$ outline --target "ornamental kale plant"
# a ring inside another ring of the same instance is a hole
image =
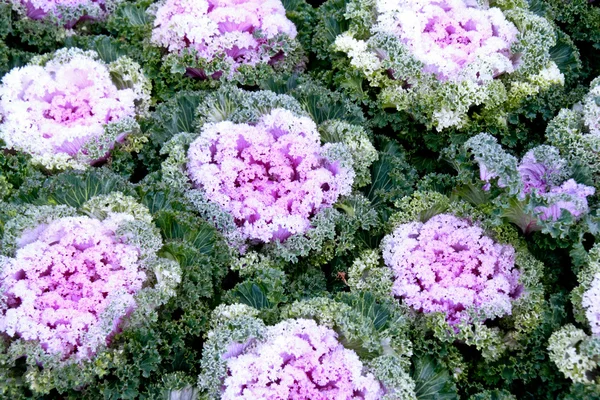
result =
[[[481,351],[484,359],[495,360],[511,348],[502,337],[509,334],[515,341],[523,340],[540,323],[544,291],[539,281],[544,265],[533,258],[509,226],[497,227],[483,214],[462,202],[455,202],[436,192],[416,192],[411,196],[397,202],[398,212],[391,217],[391,232],[381,241],[381,250],[368,250],[356,259],[349,272],[348,286],[355,292],[373,291],[381,300],[396,297],[403,305],[413,310],[409,312],[418,324],[442,341],[461,341]],[[485,323],[495,319],[507,319],[501,330]]]
[[[342,2],[330,1],[345,6],[345,13],[341,13],[333,36],[328,26],[319,27],[320,35],[315,36],[315,46],[320,57],[330,60],[339,72],[341,85],[359,99],[367,102],[373,110],[393,108],[408,113],[419,122],[440,131],[450,127],[466,128],[473,118],[499,122],[518,107],[522,100],[564,82],[564,77],[551,57],[550,50],[555,43],[556,35],[552,23],[530,11],[526,1],[511,2],[503,1],[488,3],[460,0],[434,1],[401,0],[393,1],[369,1],[357,0]],[[327,25],[330,21],[327,16],[320,23]],[[473,106],[481,110],[475,114],[470,111]]]
[[[105,158],[117,142],[123,142],[127,136],[140,130],[136,118],[146,113],[150,102],[150,87],[138,64],[127,58],[123,57],[108,65],[99,60],[95,52],[76,49],[60,49],[56,53],[34,58],[27,66],[14,69],[3,78],[0,88],[0,137],[5,143],[4,147],[31,154],[33,162],[49,169],[84,168]]]
[[[376,158],[373,146],[366,141],[367,133],[359,128],[345,123],[332,121],[319,127],[330,139],[329,143],[321,144],[319,128],[294,98],[266,91],[246,92],[225,85],[213,95],[208,95],[198,106],[200,133],[181,133],[165,144],[162,152],[169,155],[162,168],[163,178],[173,186],[183,190],[202,216],[213,222],[242,253],[251,245],[265,244],[278,250],[277,256],[293,260],[321,247],[324,240],[336,236],[336,225],[344,219],[332,206],[343,196],[351,193],[356,175],[364,176],[371,162]],[[365,184],[364,180],[355,184]]]
[[[88,374],[96,368],[93,361],[98,354],[111,351],[110,347],[113,337],[127,327],[139,325],[158,307],[175,294],[175,288],[182,278],[179,263],[159,256],[162,240],[148,209],[131,197],[115,192],[90,198],[79,210],[68,206],[21,206],[14,209],[16,215],[5,223],[0,260],[0,330],[9,337],[8,354],[14,359],[27,355],[29,362],[43,366],[44,370],[69,369],[84,361],[84,367],[77,379],[80,385],[90,378]]]
[[[339,196],[349,194],[354,177],[354,171],[343,160],[327,157],[327,152],[331,145],[321,146],[316,124],[306,117],[298,117],[283,108],[276,108],[259,119],[256,125],[236,124],[227,121],[205,125],[197,139],[189,146],[187,170],[194,186],[205,191],[209,200],[218,204],[232,214],[247,239],[268,242],[274,240],[283,241],[293,234],[304,233],[310,226],[309,218],[321,209],[335,203]]]
[[[414,398],[414,383],[403,369],[405,362],[401,357],[395,357],[391,348],[387,355],[379,357],[367,356],[360,357],[355,351],[345,348],[340,341],[340,337],[350,333],[359,326],[344,325],[343,319],[334,313],[343,310],[349,315],[354,313],[353,309],[342,302],[316,298],[312,301],[295,303],[283,312],[282,321],[268,327],[258,316],[258,310],[239,304],[218,307],[213,314],[213,328],[208,334],[206,352],[202,358],[203,372],[199,378],[198,384],[210,397],[219,394],[221,398],[349,398],[372,399]],[[363,324],[363,329],[373,328],[369,320],[359,314],[354,316]],[[369,340],[366,335],[359,340]]]
[[[81,21],[86,20],[98,20],[105,19],[108,14],[116,7],[120,0],[102,0],[98,1],[82,0],[55,0],[51,1],[29,0],[25,1],[21,0],[10,0],[15,8],[26,17],[35,20],[47,19],[49,22],[65,26],[67,28],[71,28]]]
[[[514,248],[496,243],[490,238],[484,235],[482,229],[452,215],[446,214],[438,214],[424,223],[416,222],[400,225],[382,241],[384,262],[392,269],[394,276],[393,294],[403,299],[406,304],[421,312],[444,312],[449,323],[454,324],[468,318],[465,310],[472,309],[488,318],[500,317],[511,313],[511,300],[517,297],[522,288],[518,283],[519,273],[514,264],[515,260]]]
[[[7,307],[2,323],[2,331],[12,336],[17,335],[24,339],[39,341],[46,351],[67,357],[74,353],[76,358],[90,358],[100,343],[105,342],[113,332],[95,332],[102,325],[116,328],[119,324],[119,319],[136,306],[133,297],[140,289],[146,278],[145,273],[138,270],[138,248],[117,241],[115,234],[118,224],[111,218],[102,222],[88,217],[67,217],[53,221],[48,225],[37,228],[18,239],[21,245],[12,259],[8,260],[3,270],[2,285]],[[113,311],[113,320],[105,321],[99,317],[106,309],[119,307],[119,311]]]
[[[376,399],[382,395],[381,387],[371,374],[362,376],[363,367],[357,355],[351,350],[346,349],[337,341],[335,332],[329,328],[318,326],[313,320],[287,320],[266,329],[264,341],[245,350],[239,354],[235,351],[229,351],[224,357],[227,361],[227,376],[224,381],[225,390],[221,398],[306,398],[333,398],[356,397],[368,399]]]
[[[480,75],[486,72],[482,68],[481,61],[487,59],[491,60],[491,70],[497,75],[513,72],[514,66],[511,60],[510,47],[516,41],[518,30],[507,20],[499,8],[482,9],[461,1],[434,2],[401,1],[395,2],[383,2],[378,5],[378,23],[373,27],[373,31],[396,36],[411,52],[413,56],[423,64],[423,72],[432,73],[441,81],[465,79],[459,75],[474,62],[480,64],[471,72]]]
[[[536,147],[525,154],[521,161],[517,164],[517,159],[503,150],[494,137],[488,134],[482,133],[468,140],[465,145],[479,165],[480,173],[480,180],[485,182],[482,190],[490,190],[490,182],[495,179],[498,187],[504,189],[502,194],[495,199],[500,208],[504,208],[503,214],[511,222],[515,223],[526,234],[540,230],[556,236],[563,236],[567,234],[571,226],[588,213],[588,197],[596,193],[594,188],[577,182],[572,178],[573,172],[555,147],[544,145]]]
[[[169,62],[184,68],[188,76],[204,79],[223,79],[230,80],[246,73],[252,73],[254,69],[269,69],[273,67],[279,70],[291,69],[300,67],[300,48],[296,39],[297,31],[295,26],[286,16],[286,11],[280,0],[258,1],[252,0],[232,1],[210,0],[197,1],[165,0],[156,10],[151,39],[152,43],[169,51]]]

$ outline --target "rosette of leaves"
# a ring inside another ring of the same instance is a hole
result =
[[[250,0],[233,3],[225,1],[208,1],[190,2],[175,0],[167,0],[152,11],[155,17],[151,40],[154,45],[166,49],[169,54],[165,59],[165,63],[171,66],[173,71],[204,79],[235,79],[243,83],[256,82],[256,75],[267,73],[272,69],[283,70],[297,68],[301,57],[298,53],[301,49],[299,44],[295,39],[297,32],[295,25],[285,16],[286,10],[279,0],[261,2]]]
[[[412,224],[426,224],[434,218],[451,216],[455,219],[459,219],[472,226],[466,229],[471,233],[477,231],[496,243],[514,251],[514,266],[518,271],[518,286],[510,298],[511,310],[507,313],[488,310],[465,306],[454,308],[465,317],[452,321],[448,312],[419,312],[400,301],[420,333],[424,332],[422,339],[428,334],[432,335],[440,341],[450,343],[463,343],[480,351],[483,359],[492,362],[499,359],[504,353],[522,350],[527,338],[541,322],[544,303],[544,296],[540,281],[543,274],[543,264],[532,257],[524,243],[518,239],[517,232],[509,226],[496,226],[484,214],[464,202],[452,201],[446,196],[433,192],[416,192],[411,196],[406,197],[395,203],[399,211],[390,218],[388,232],[394,231],[397,227],[408,226]],[[361,257],[357,258],[348,273],[348,283],[353,292],[372,291],[378,298],[393,299],[394,275],[392,269],[383,263],[381,250],[371,250],[363,253]],[[448,240],[459,240],[452,246],[457,254],[477,246],[451,235]],[[443,250],[431,251],[424,249],[417,250],[423,254],[443,254]],[[428,271],[427,261],[423,261],[422,267]],[[466,275],[461,282],[466,282]],[[486,240],[482,237],[482,243]]]
[[[121,143],[123,149],[138,150],[143,141],[137,120],[148,112],[150,100],[150,84],[137,63],[126,57],[120,57],[111,63],[103,63],[95,51],[85,51],[75,48],[69,48],[33,58],[26,67],[13,69],[3,78],[1,87],[0,137],[4,142],[5,148],[31,155],[31,163],[40,165],[49,170],[58,170],[71,168],[82,169],[105,160],[116,143]]]
[[[292,97],[267,91],[248,92],[228,86],[224,86],[217,91],[201,93],[198,101],[196,123],[183,125],[196,131],[180,133],[168,141],[160,152],[168,157],[162,165],[161,175],[165,184],[184,193],[187,199],[193,203],[201,216],[212,223],[226,236],[231,244],[242,251],[250,246],[271,255],[276,259],[295,261],[310,254],[317,254],[327,242],[332,253],[341,254],[351,248],[354,233],[359,229],[367,229],[376,222],[367,205],[369,201],[359,194],[354,194],[350,189],[365,185],[370,181],[368,168],[377,157],[377,153],[371,144],[367,133],[360,127],[341,120],[327,120],[317,125],[324,157],[340,167],[340,181],[332,182],[336,186],[322,185],[321,190],[327,191],[336,187],[345,187],[341,193],[345,193],[330,207],[320,207],[312,216],[309,212],[310,227],[306,230],[300,230],[290,235],[288,231],[263,230],[275,240],[263,236],[262,240],[249,240],[249,235],[239,231],[241,226],[249,226],[253,221],[241,225],[224,206],[212,201],[202,186],[194,186],[191,175],[188,171],[190,145],[200,138],[204,129],[214,129],[225,126],[229,129],[255,129],[259,132],[272,132],[264,127],[265,121],[276,121],[279,117],[272,116],[278,113],[285,114],[290,121],[304,121],[315,136],[314,121],[300,103]],[[321,263],[326,262],[333,254],[320,254]],[[166,129],[179,129],[175,121],[171,126]]]
[[[356,251],[364,246],[377,247],[380,230],[375,223],[373,212],[377,212],[380,221],[386,221],[392,209],[394,201],[412,192],[417,174],[413,167],[409,165],[403,149],[393,140],[377,135],[372,137],[367,128],[366,133],[373,138],[377,158],[368,169],[360,169],[358,179],[371,181],[359,190],[368,199],[366,203],[361,195],[354,200],[343,203],[342,211],[347,214],[348,219],[363,224],[369,223],[370,231],[362,230],[354,247]],[[268,79],[260,84],[262,89],[294,97],[317,124],[334,127],[364,125],[366,121],[360,109],[339,92],[332,92],[303,75],[292,75]],[[143,128],[150,141],[142,149],[140,157],[148,171],[152,173],[159,170],[162,162],[167,158],[169,154],[160,154],[161,147],[171,138],[181,132],[192,132],[198,130],[197,111],[199,104],[204,101],[207,92],[194,92],[182,91],[167,101],[157,106],[156,110]],[[328,136],[339,135],[330,129],[319,129],[324,140],[334,140]],[[373,156],[355,158],[358,163],[365,165],[370,163]],[[367,141],[362,140],[353,145],[358,151],[368,145]],[[345,267],[335,267],[336,273],[342,271]]]
[[[4,333],[9,337],[6,351],[12,364],[25,355],[27,367],[25,379],[33,392],[48,393],[53,387],[62,391],[68,388],[77,388],[104,374],[107,361],[120,357],[119,344],[112,345],[113,337],[123,330],[135,329],[156,318],[155,309],[169,300],[174,295],[182,277],[179,263],[158,255],[163,243],[158,230],[154,225],[149,210],[134,199],[119,192],[111,194],[92,197],[78,208],[63,205],[51,206],[24,205],[14,206],[14,217],[5,222],[2,243],[2,315],[0,324]]]
[[[196,3],[166,2],[155,4],[145,0],[134,2],[121,3],[106,24],[112,36],[120,39],[111,41],[113,47],[120,47],[142,64],[153,82],[154,93],[159,99],[167,100],[181,90],[199,90],[219,87],[222,82],[235,82],[245,85],[254,86],[267,77],[303,69],[306,59],[301,43],[308,43],[313,27],[313,9],[304,0],[257,2],[247,1],[230,5],[222,1],[213,1]],[[194,39],[192,32],[204,31]],[[277,21],[283,25],[280,33]],[[241,21],[238,27],[233,21]],[[264,13],[270,9],[278,11]]]
[[[368,105],[379,119],[394,121],[393,110],[409,115],[417,122],[440,131],[450,128],[468,131],[471,124],[505,128],[508,114],[517,110],[524,100],[563,83],[564,77],[553,58],[551,51],[556,42],[557,35],[551,22],[531,11],[527,1],[497,1],[486,3],[471,1],[446,1],[442,3],[401,0],[392,2],[364,0],[330,0],[321,6],[313,46],[317,56],[330,62],[334,69],[333,81],[358,100]],[[493,48],[487,45],[489,39],[495,43]],[[392,129],[401,128],[396,124],[391,124]],[[493,23],[494,29],[485,27]]]
[[[469,139],[463,146],[468,155],[472,155],[479,166],[479,183],[472,183],[478,178],[474,178],[468,168],[463,168],[460,161],[456,163],[460,179],[464,181],[461,189],[456,190],[457,194],[477,205],[487,204],[487,212],[499,219],[514,223],[526,234],[537,231],[549,234],[553,237],[563,239],[574,237],[576,242],[583,231],[593,229],[594,219],[590,212],[588,198],[595,193],[595,189],[587,184],[586,174],[582,173],[567,162],[557,148],[549,145],[540,145],[527,152],[520,161],[502,148],[494,137],[485,132]],[[468,175],[472,177],[470,183]]]
[[[570,109],[562,109],[548,125],[546,131],[548,143],[558,148],[572,169],[581,171],[580,175],[589,175],[595,188],[600,188],[600,172],[598,150],[600,143],[600,78],[596,78],[591,82],[589,91],[580,103]]]
[[[541,283],[547,273],[547,268],[530,254],[524,241],[518,238],[517,232],[509,225],[498,226],[486,216],[485,207],[478,210],[461,202],[452,201],[439,193],[416,193],[398,202],[400,213],[391,219],[387,229],[390,233],[398,222],[427,221],[433,216],[441,214],[452,214],[484,229],[485,234],[499,244],[511,246],[515,249],[515,265],[520,271],[519,283],[524,283],[522,291],[512,303],[512,313],[499,318],[485,320],[482,315],[473,315],[474,325],[465,324],[460,329],[467,328],[461,332],[446,322],[444,314],[421,314],[402,304],[408,316],[412,315],[410,337],[415,349],[415,355],[432,359],[458,388],[462,396],[474,395],[484,389],[493,390],[502,388],[520,397],[533,393],[537,396],[556,395],[565,391],[569,385],[548,359],[546,347],[548,336],[566,322],[566,298],[555,294],[544,300],[546,288],[542,288]],[[350,269],[346,278],[352,291],[371,291],[381,298],[391,299],[392,277],[390,269],[383,264],[379,250],[365,252]],[[548,383],[541,388],[541,381]]]
[[[212,320],[212,330],[208,333],[205,349],[201,363],[203,368],[198,383],[204,393],[201,398],[219,398],[221,389],[233,359],[246,357],[264,342],[268,341],[272,330],[282,324],[305,324],[318,326],[333,334],[339,343],[338,351],[354,353],[363,365],[363,374],[375,378],[381,388],[380,393],[365,392],[365,398],[389,399],[396,398],[417,398],[415,392],[415,383],[409,373],[411,346],[405,335],[406,325],[401,312],[391,304],[378,303],[371,295],[357,296],[346,294],[336,300],[321,297],[295,302],[281,309],[280,317],[275,321],[266,323],[259,316],[259,310],[242,304],[217,307]],[[261,376],[252,378],[261,382],[268,378]],[[239,395],[250,395],[249,391]],[[352,379],[357,379],[354,373]]]
[[[590,385],[600,385],[600,309],[598,308],[600,293],[600,247],[596,244],[585,255],[583,264],[579,269],[577,275],[578,285],[571,293],[571,299],[575,324],[568,324],[555,331],[549,339],[548,348],[550,358],[564,375],[575,383]]]
[[[150,222],[140,239],[153,234],[160,244],[155,258],[180,269],[180,283],[172,288],[170,297],[143,305],[154,309],[160,305],[160,310],[145,313],[141,310],[131,315],[138,319],[124,319],[129,322],[113,336],[107,350],[100,352],[88,363],[80,365],[75,364],[59,369],[45,369],[36,364],[35,359],[15,360],[15,352],[3,354],[7,359],[0,373],[16,377],[9,386],[22,397],[31,391],[47,394],[52,389],[69,396],[92,398],[103,396],[110,398],[137,398],[141,396],[159,397],[163,395],[165,382],[170,382],[177,376],[179,383],[199,372],[197,361],[201,351],[201,336],[207,329],[210,310],[218,304],[223,278],[227,271],[228,247],[215,229],[194,214],[184,198],[168,188],[157,185],[133,185],[120,176],[102,168],[79,172],[66,172],[48,178],[44,184],[29,188],[22,187],[15,199],[19,202],[42,204],[42,208],[76,210],[76,215],[104,215],[110,206],[117,212],[125,212],[129,208],[144,215]],[[4,221],[15,219],[20,209],[33,206],[6,205],[2,207],[0,234],[15,236]],[[156,288],[156,280],[168,278],[148,273],[148,289]]]

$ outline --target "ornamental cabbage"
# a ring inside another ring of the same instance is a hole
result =
[[[25,9],[25,14],[28,18],[39,20],[48,18],[54,21],[68,29],[72,28],[79,22],[86,20],[98,20],[105,19],[117,6],[122,0],[53,0],[49,1],[37,0],[11,0],[12,3]]]
[[[518,167],[519,174],[523,185],[522,195],[534,193],[538,194],[548,202],[548,206],[539,206],[535,208],[541,220],[546,220],[550,219],[556,221],[560,216],[563,209],[569,212],[575,219],[588,212],[587,197],[594,194],[594,188],[578,183],[573,179],[565,180],[565,161],[560,158],[557,150],[547,146],[539,146],[525,154]]]
[[[544,266],[529,253],[525,244],[519,240],[516,230],[508,224],[500,226],[467,203],[451,199],[437,192],[416,192],[396,202],[397,212],[390,216],[388,224],[396,228],[384,237],[378,250],[365,250],[355,260],[348,272],[347,282],[352,292],[369,291],[383,299],[390,299],[405,310],[415,324],[431,331],[436,339],[449,343],[457,340],[480,351],[483,359],[490,361],[497,360],[508,351],[523,346],[541,322],[544,304],[544,289],[540,282]],[[500,321],[488,325],[489,320],[502,317]]]
[[[14,258],[8,260],[2,271],[1,285],[6,304],[0,323],[0,330],[11,336],[17,335],[25,340],[38,340],[48,353],[61,353],[64,358],[74,354],[78,358],[90,358],[100,343],[105,343],[117,329],[121,318],[131,311],[135,306],[134,296],[146,279],[146,274],[139,269],[139,249],[124,242],[115,234],[122,216],[115,215],[112,219],[101,221],[87,217],[66,217],[38,227],[34,232],[29,232],[20,238],[20,246]],[[112,320],[106,320],[105,312],[112,308]]]
[[[469,79],[483,82],[501,74],[513,72],[516,62],[509,49],[517,38],[518,31],[514,24],[508,21],[499,8],[494,7],[486,9],[478,7],[476,3],[462,0],[423,1],[415,0],[378,1],[378,20],[371,30],[375,32],[394,36],[409,49],[413,57],[423,64],[423,72],[434,74],[440,81]],[[396,79],[404,79],[407,77],[395,76]]]
[[[197,139],[189,147],[187,169],[194,186],[204,191],[208,199],[220,205],[234,217],[244,237],[265,242],[276,240],[283,241],[293,234],[302,233],[310,228],[310,218],[324,207],[330,207],[339,197],[350,193],[354,177],[354,170],[327,156],[328,143],[322,147],[316,124],[310,118],[297,116],[288,110],[277,108],[262,116],[255,125],[239,124],[228,121],[205,125]]]
[[[485,318],[493,318],[511,314],[512,300],[519,296],[522,287],[519,283],[519,272],[515,265],[515,249],[511,246],[497,243],[485,234],[481,228],[449,214],[438,214],[424,223],[416,222],[400,225],[382,241],[383,257],[386,264],[394,273],[393,294],[418,311],[426,313],[443,312],[450,325],[469,320],[468,311],[480,312]]]
[[[292,320],[283,321],[273,326],[267,327],[262,340],[249,346],[233,346],[223,357],[227,362],[227,375],[224,380],[222,399],[374,399],[380,399],[383,394],[383,389],[372,373],[363,374],[363,365],[355,351],[344,348],[337,339],[337,334],[331,329],[324,326],[317,325],[315,321],[307,319]]]
[[[480,179],[485,182],[482,188],[486,191],[490,190],[492,180],[497,179],[497,186],[505,190],[495,201],[503,207],[509,209],[505,214],[509,220],[517,225],[526,233],[540,230],[544,230],[554,235],[563,235],[574,222],[582,218],[589,210],[587,198],[595,193],[594,188],[577,182],[571,177],[572,171],[566,160],[562,158],[557,148],[547,145],[540,145],[526,153],[520,162],[513,156],[504,151],[493,136],[482,133],[466,141],[465,146],[473,155],[480,168]]]
[[[172,296],[181,275],[178,263],[156,256],[163,243],[147,209],[121,193],[116,192],[111,195],[92,197],[81,209],[87,216],[78,215],[75,209],[65,206],[30,206],[23,208],[22,214],[8,221],[2,242],[4,255],[0,255],[0,332],[14,338],[15,351],[31,356],[46,368],[88,360],[110,345],[112,338],[131,322],[133,313],[142,313],[146,319],[151,311]]]
[[[229,85],[222,85],[218,90],[211,92],[198,92],[199,101],[194,126],[199,126],[199,132],[181,132],[164,144],[161,153],[168,156],[162,165],[162,178],[165,183],[182,192],[203,218],[222,232],[231,246],[244,254],[250,246],[258,246],[275,257],[294,262],[314,251],[320,250],[324,244],[335,242],[340,254],[348,250],[350,237],[359,227],[373,224],[373,218],[358,220],[359,213],[349,216],[335,208],[342,201],[365,203],[363,196],[356,197],[352,190],[367,182],[370,164],[377,156],[366,131],[362,127],[332,119],[326,119],[317,125],[297,100],[290,96],[267,91],[247,92]],[[357,170],[361,179],[356,180]]]
[[[394,310],[382,311],[384,307],[374,302],[372,297],[355,297],[349,296],[360,303],[353,306],[341,301],[318,297],[296,302],[282,310],[280,322],[274,325],[267,325],[258,317],[259,311],[244,304],[220,305],[215,309],[211,323],[212,328],[207,335],[201,362],[202,371],[198,379],[198,386],[203,393],[202,398],[295,399],[415,399],[415,383],[407,372],[412,346],[404,335],[402,318]],[[369,301],[369,305],[382,313],[376,321],[363,313],[364,301]],[[341,343],[353,343],[352,351]],[[372,351],[365,351],[364,344]]]
[[[378,97],[372,106],[376,108],[392,108],[407,112],[420,122],[441,131],[450,127],[463,128],[470,122],[472,106],[481,106],[478,113],[492,121],[500,121],[509,111],[517,108],[523,99],[547,89],[554,84],[563,84],[564,77],[550,57],[550,50],[555,43],[556,33],[548,21],[530,11],[526,1],[497,1],[493,7],[480,2],[467,0],[349,0],[342,21],[337,21],[339,27],[348,26],[347,30],[338,33],[330,46],[316,49],[321,58],[329,57],[340,72],[340,79],[347,81],[341,87],[350,90],[363,101],[372,102],[363,91],[362,79],[366,79],[370,87],[378,88],[373,95]],[[314,41],[318,48],[321,41],[329,42],[331,20],[325,16],[320,29],[324,38],[316,36]]]
[[[548,125],[546,132],[546,137],[550,144],[557,147],[566,158],[570,165],[584,166],[591,172],[595,187],[600,189],[600,78],[596,78],[591,82],[589,93],[583,98],[583,103],[575,106],[571,109],[562,109],[558,114]]]
[[[140,71],[138,64],[124,57],[108,65],[98,59],[98,53],[71,48],[58,50],[54,54],[36,57],[26,66],[13,69],[4,77],[0,86],[0,137],[6,144],[6,148],[31,154],[34,162],[50,169],[61,169],[71,167],[81,169],[104,159],[117,142],[122,142],[130,134],[139,130],[135,117],[148,112],[150,84]]]
[[[151,40],[153,44],[165,48],[169,53],[178,57],[192,55],[197,61],[198,65],[185,65],[188,75],[205,79],[210,78],[218,79],[222,77],[226,79],[233,79],[241,66],[274,66],[280,63],[298,48],[296,27],[286,16],[286,11],[280,0],[166,0],[157,8]]]

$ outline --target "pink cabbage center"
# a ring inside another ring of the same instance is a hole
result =
[[[429,1],[413,0],[398,0],[379,5],[381,14],[377,30],[394,34],[406,45],[415,58],[424,64],[424,72],[434,73],[441,81],[457,78],[460,72],[479,58],[490,63],[493,76],[513,71],[510,48],[518,33],[516,27],[506,19],[500,9],[495,8],[485,9],[470,5],[464,0],[433,0]],[[489,73],[482,71],[476,71],[475,79],[478,79]]]
[[[425,223],[415,222],[401,225],[383,240],[383,254],[386,265],[392,269],[395,277],[393,288],[394,295],[400,297],[410,306],[424,313],[439,312],[445,313],[450,323],[457,323],[468,318],[467,309],[482,311],[489,317],[511,314],[511,301],[519,295],[522,289],[518,282],[519,272],[515,265],[515,252],[512,246],[495,243],[492,239],[484,235],[482,229],[452,215],[441,214],[435,216]]]
[[[375,400],[383,397],[383,390],[372,374],[363,375],[363,365],[354,351],[346,349],[338,342],[336,333],[329,328],[317,325],[313,320],[287,320],[269,328],[269,337],[267,341],[259,344],[244,354],[228,359],[228,375],[224,383],[223,399],[288,399],[295,400],[362,399]]]
[[[204,190],[209,199],[219,204],[233,215],[245,238],[267,242],[274,240],[284,240],[292,234],[305,232],[310,226],[310,219],[319,210],[335,203],[340,195],[349,192],[353,177],[351,171],[322,155],[323,150],[316,126],[309,118],[299,117],[283,109],[275,109],[270,114],[263,116],[256,125],[238,124],[227,121],[205,126],[200,136],[190,147],[188,154],[188,173],[195,186]]]
[[[57,220],[26,233],[21,239],[21,246],[5,268],[1,277],[0,284],[6,298],[7,309],[0,317],[0,330],[27,340],[38,340],[49,353],[58,353],[66,357],[75,353],[78,358],[90,357],[98,344],[107,344],[110,335],[115,332],[121,318],[135,307],[133,296],[141,287],[146,278],[145,272],[139,271],[139,249],[123,242],[116,234],[113,228],[100,221],[86,217],[70,217]],[[121,311],[108,317],[101,316],[113,302],[119,302]],[[96,329],[103,322],[109,327],[98,337],[87,338],[87,334],[102,332]]]

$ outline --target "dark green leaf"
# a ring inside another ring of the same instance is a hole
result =
[[[418,400],[451,400],[458,399],[456,388],[447,370],[431,359],[427,358],[416,358],[413,362],[413,366],[411,375],[416,384],[415,392]]]
[[[372,321],[374,327],[377,331],[381,331],[387,328],[388,321],[390,316],[390,312],[384,305],[378,304],[374,296],[370,292],[366,292],[355,295],[344,294],[340,299],[349,305],[350,305],[371,321]]]
[[[248,305],[255,308],[259,310],[271,307],[270,303],[266,295],[261,287],[256,284],[252,282],[244,282],[244,283],[237,285],[235,289],[233,289],[233,295],[237,297],[241,303]]]
[[[337,119],[342,120],[346,119],[348,112],[345,106],[342,102],[332,102],[331,99],[325,98],[316,94],[310,94],[300,100],[304,109],[310,114],[314,121],[319,124],[328,120]]]
[[[217,234],[214,228],[202,220],[198,218],[182,212],[160,211],[155,218],[155,223],[160,229],[166,239],[175,240],[180,240],[188,243],[203,254],[212,254],[215,243],[217,239]]]
[[[197,111],[197,108],[201,98],[198,94],[197,96],[192,95],[178,96],[176,100],[177,104],[177,109],[173,116],[171,124],[171,133],[175,134],[181,132],[192,132],[195,130],[194,123]]]
[[[138,193],[140,200],[140,202],[148,208],[151,214],[155,214],[162,210],[171,210],[178,211],[183,210],[183,206],[180,200],[179,193],[168,189],[155,190],[151,189],[138,188]]]
[[[529,0],[529,9],[534,13],[539,16],[540,16],[544,17],[546,13],[547,9],[547,5],[541,0]]]
[[[567,35],[560,31],[558,31],[556,44],[550,50],[550,54],[552,59],[556,64],[562,73],[568,73],[577,71],[581,69],[581,62],[579,56],[579,52],[573,42]]]
[[[119,190],[125,194],[134,195],[132,185],[119,176],[104,170],[93,170],[85,173],[66,172],[48,180],[46,189],[49,194],[48,197],[50,202],[58,204],[64,204],[78,208],[93,197],[100,195],[106,195]]]
[[[6,2],[7,3],[0,3],[0,37],[4,37],[10,33],[12,29],[11,19],[12,7],[10,3]]]
[[[366,194],[369,199],[376,208],[382,206],[387,202],[391,202],[412,192],[412,178],[415,173],[413,169],[407,164],[403,150],[396,142],[386,139],[382,139],[382,145],[379,154],[379,159],[372,164],[371,169],[372,183],[366,189]]]
[[[261,89],[265,90],[269,90],[278,94],[287,94],[297,87],[299,82],[297,73],[287,77],[279,77],[271,76],[260,83]]]
[[[141,8],[134,5],[126,5],[120,8],[120,12],[122,16],[128,20],[131,25],[136,26],[141,26],[149,23],[150,22],[145,10]]]
[[[123,50],[118,42],[106,36],[101,36],[96,39],[93,44],[92,49],[96,51],[101,59],[106,63],[110,63],[116,61],[120,57],[127,53]]]
[[[480,205],[485,204],[491,200],[491,196],[489,191],[485,191],[479,186],[469,183],[469,184],[458,187],[452,192],[452,197],[457,197],[462,200],[464,200],[476,206]]]

